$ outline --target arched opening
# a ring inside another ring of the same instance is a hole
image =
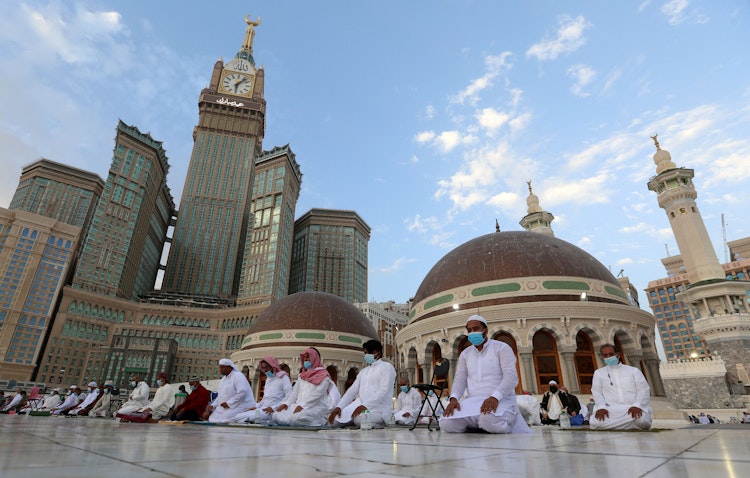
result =
[[[514,338],[509,332],[502,331],[495,334],[492,338],[505,343],[511,347],[516,358],[516,370],[518,378],[518,383],[515,389],[515,394],[521,394],[523,390],[523,385],[521,377],[519,360],[516,342]]]
[[[545,390],[550,380],[554,380],[562,386],[564,384],[561,379],[559,360],[555,338],[548,332],[544,330],[537,331],[533,338],[533,355],[536,372],[538,390]]]
[[[620,356],[620,362],[623,364],[628,364],[625,356],[625,350],[622,343],[629,342],[629,338],[625,334],[621,332],[617,332],[614,337],[614,344],[616,349]]]
[[[338,384],[338,371],[336,367],[332,365],[329,365],[326,369],[328,372],[334,384]]]
[[[349,370],[347,374],[347,378],[344,385],[344,392],[349,389],[356,379],[359,370],[355,367],[354,367],[350,369]]]
[[[576,351],[574,355],[574,359],[577,377],[580,393],[585,394],[590,394],[594,371],[596,370],[596,362],[592,340],[587,333],[582,330],[576,334]]]
[[[442,350],[439,344],[433,342],[432,349],[432,370],[434,371],[435,367],[443,361]],[[436,378],[436,381],[435,385],[441,386],[448,389],[448,377],[443,378]],[[430,380],[432,377],[432,371],[430,371]],[[424,383],[423,381],[419,383]]]

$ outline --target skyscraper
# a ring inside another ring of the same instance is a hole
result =
[[[304,291],[322,291],[337,295],[353,303],[367,303],[368,243],[370,236],[370,228],[355,211],[351,211],[313,208],[295,221],[294,247],[292,258],[292,275],[289,287],[289,294]]]
[[[162,288],[167,291],[197,294],[229,296],[237,295],[246,238],[251,218],[251,190],[255,173],[255,158],[261,151],[265,128],[266,101],[263,97],[264,71],[256,68],[252,50],[255,28],[261,21],[253,22],[246,18],[247,27],[242,48],[226,66],[221,59],[215,63],[209,86],[202,91],[199,98],[199,120],[194,132],[194,145],[184,187]]]
[[[141,133],[135,126],[129,126],[119,120],[113,158],[102,196],[99,202],[80,255],[73,280],[73,287],[122,298],[132,299],[153,289],[165,240],[167,228],[176,208],[165,179],[169,168],[167,158],[161,142],[155,140],[148,134]]]

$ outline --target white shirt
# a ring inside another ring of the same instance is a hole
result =
[[[61,398],[59,394],[54,394],[45,399],[43,406],[41,408],[45,410],[50,410],[58,406],[61,402]]]
[[[606,409],[611,406],[618,406],[637,407],[643,410],[650,410],[650,388],[641,371],[634,367],[619,363],[614,366],[606,366],[596,370],[594,374],[591,391],[595,402],[595,410]]]
[[[98,398],[100,392],[99,389],[95,389],[94,391],[89,393],[84,399],[74,410],[78,411],[79,410],[83,410]]]
[[[361,370],[354,382],[342,397],[337,406],[342,409],[351,403],[358,397],[361,402],[368,410],[385,412],[389,417],[393,409],[392,399],[396,373],[393,365],[380,359],[378,359],[372,364]]]
[[[211,404],[214,408],[208,420],[212,422],[229,422],[238,414],[256,406],[254,396],[247,379],[243,374],[236,370],[232,370],[229,374],[222,377],[219,386],[217,397]],[[228,408],[221,407],[221,403],[226,403]]]
[[[166,413],[174,404],[175,398],[170,384],[166,383],[156,390],[153,400],[142,408],[150,408],[154,412],[162,414]]]
[[[275,408],[283,402],[292,392],[292,386],[289,376],[285,374],[281,377],[277,375],[266,379],[264,388],[263,399],[258,403],[257,408],[261,409],[269,407]]]
[[[481,351],[474,346],[469,346],[460,354],[450,397],[460,399],[466,391],[468,397],[493,397],[500,401],[504,398],[512,398],[515,405],[515,388],[518,383],[515,356],[511,347],[500,341],[490,339],[485,342]]]
[[[57,410],[63,410],[69,408],[71,408],[77,404],[78,400],[78,394],[72,393],[70,393],[65,399],[57,408]]]
[[[144,381],[140,381],[136,386],[130,396],[130,402],[134,405],[139,404],[143,407],[148,401],[150,392],[150,388],[148,384]]]
[[[419,391],[414,388],[410,387],[408,392],[404,393],[402,390],[397,397],[396,412],[408,413],[413,416],[417,414],[422,404],[422,397]]]

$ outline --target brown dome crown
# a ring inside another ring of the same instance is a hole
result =
[[[248,330],[248,335],[274,330],[300,329],[333,331],[354,334],[377,339],[378,335],[370,320],[355,306],[347,301],[333,294],[322,292],[299,292],[282,298],[274,302],[258,316]]]
[[[414,298],[416,304],[433,295],[462,286],[495,280],[527,277],[550,276],[579,277],[599,280],[613,284],[619,289],[621,285],[608,269],[591,255],[576,246],[557,238],[534,232],[525,231],[494,232],[475,238],[455,248],[437,262],[423,280]]]

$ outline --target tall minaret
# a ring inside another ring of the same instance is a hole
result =
[[[746,281],[728,280],[719,262],[696,203],[697,193],[692,180],[695,170],[684,168],[677,168],[671,159],[670,153],[661,149],[655,134],[653,138],[657,150],[653,157],[657,175],[648,181],[648,188],[657,193],[659,206],[665,210],[687,271],[688,286],[678,296],[682,301],[691,306],[695,319],[693,323],[694,330],[704,338],[710,350],[720,354],[727,366],[728,375],[736,381],[738,367],[750,370],[750,308],[747,298],[750,282]]]
[[[527,181],[529,195],[526,200],[527,204],[527,215],[523,217],[519,223],[524,229],[554,237],[554,233],[551,227],[554,216],[540,207],[538,196],[533,193],[531,184],[531,180]]]

